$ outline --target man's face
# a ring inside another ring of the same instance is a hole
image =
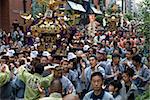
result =
[[[129,82],[130,78],[129,77],[125,72],[122,76],[125,83]]]
[[[88,53],[91,54],[93,54],[93,49],[89,49]]]
[[[62,76],[62,70],[55,70],[54,73],[55,78],[61,78]]]
[[[52,56],[48,56],[48,63],[52,63],[53,61],[53,57]]]
[[[47,58],[46,57],[42,57],[40,61],[42,64],[47,64]]]
[[[75,37],[78,41],[80,39],[80,35],[78,34],[76,34]]]
[[[97,61],[94,57],[90,57],[89,59],[91,66],[91,67],[95,67],[97,63]]]
[[[134,55],[137,51],[136,48],[132,48]]]
[[[99,76],[94,76],[91,81],[91,85],[92,85],[94,91],[97,91],[101,89],[102,87],[103,82],[101,77]]]
[[[109,41],[106,41],[106,46],[109,46]]]
[[[68,68],[71,69],[73,68],[73,62],[71,62],[68,64]]]
[[[112,60],[114,64],[117,64],[115,65],[119,64],[120,59],[118,58],[120,57],[114,57]]]
[[[98,61],[102,61],[104,58],[105,57],[104,54],[100,53],[98,53],[96,54]]]
[[[131,58],[132,56],[131,52],[127,51],[126,56],[127,58]]]
[[[133,60],[132,59],[132,63],[135,67],[137,64],[137,62]]]
[[[102,41],[102,43],[105,47],[105,41]]]
[[[114,86],[110,84],[108,88],[109,92],[114,92],[115,90]]]
[[[126,43],[125,46],[125,48],[130,48],[130,47],[129,43]]]
[[[68,70],[68,62],[67,61],[63,61],[62,66],[64,71],[67,72]]]

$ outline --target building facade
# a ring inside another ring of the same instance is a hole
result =
[[[31,10],[31,0],[0,0],[0,28],[5,31],[8,32],[10,32],[11,31],[13,27],[12,28],[12,23],[16,20],[21,24],[19,25],[23,25],[24,24],[24,20],[20,17],[20,13],[24,12],[27,11],[25,12],[30,12]]]

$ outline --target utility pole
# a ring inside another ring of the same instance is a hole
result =
[[[126,0],[122,0],[122,11],[124,15],[126,11]]]
[[[26,12],[26,2],[28,1],[24,0],[23,1],[23,10],[25,14]]]
[[[23,1],[23,12],[26,13],[27,12],[26,7],[26,2],[28,1],[24,0]],[[24,24],[26,24],[26,20],[24,20]]]

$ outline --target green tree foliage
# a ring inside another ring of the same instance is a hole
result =
[[[150,91],[148,90],[142,95],[140,95],[136,97],[136,100],[150,100]]]
[[[103,23],[103,20],[104,16],[103,15],[99,15],[97,16],[96,17],[96,21],[100,22],[98,23]]]
[[[145,48],[148,50],[150,50],[150,0],[144,0],[141,6],[142,18],[143,25],[142,23],[141,28],[141,32],[144,34],[145,38]]]
[[[35,19],[37,14],[38,15],[40,13],[44,14],[46,12],[48,1],[49,3],[49,0],[45,0],[42,2],[43,1],[39,2],[38,1],[40,0],[32,0],[32,14]]]
[[[126,13],[124,17],[126,17],[124,18],[129,20],[129,21],[133,20],[133,16],[132,13],[128,12],[130,13]]]

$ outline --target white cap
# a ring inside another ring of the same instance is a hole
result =
[[[44,70],[53,69],[55,69],[57,65],[58,66],[60,65],[58,64],[54,64],[52,65],[44,66]]]
[[[35,40],[36,42],[40,42],[40,38],[38,37],[36,37]]]
[[[31,35],[31,32],[27,32],[27,35]]]
[[[38,54],[38,51],[31,51],[30,56],[32,58],[36,58]]]
[[[77,57],[73,52],[69,52],[67,57],[68,61]]]
[[[13,55],[14,57],[15,51],[13,50],[8,50],[6,54],[6,56],[12,57]]]
[[[47,51],[43,51],[42,56],[47,56],[45,57],[52,55]]]
[[[91,47],[88,45],[84,45],[83,50],[84,51],[89,51],[87,50]]]
[[[80,57],[83,53],[84,52],[80,50],[76,52],[77,57]]]
[[[29,47],[32,49],[34,49],[34,46]]]

